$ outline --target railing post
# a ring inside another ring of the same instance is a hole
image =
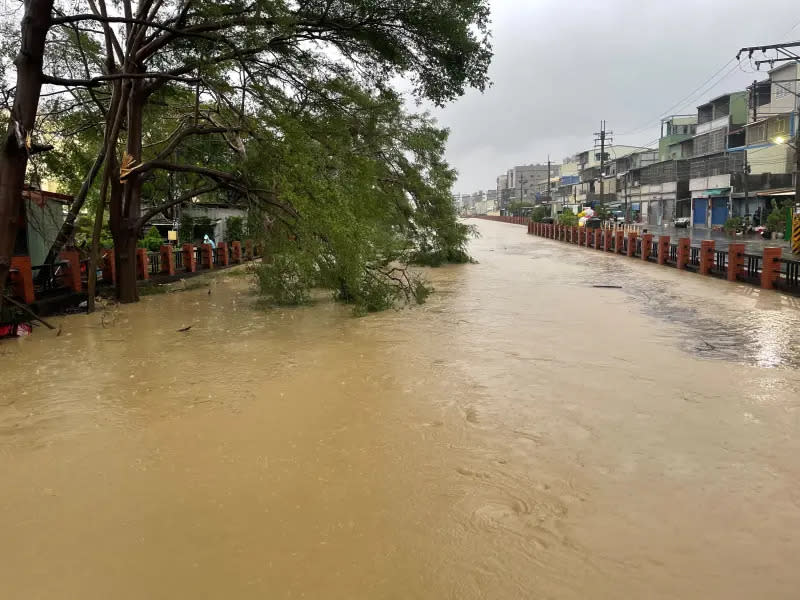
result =
[[[160,245],[160,273],[166,275],[171,276],[175,275],[175,258],[171,245]]]
[[[20,298],[26,304],[32,304],[35,300],[32,267],[30,256],[12,256],[10,266],[12,271],[9,275],[9,279],[13,286],[16,296]]]
[[[728,247],[728,268],[727,277],[728,281],[735,282],[744,274],[744,265],[745,243],[731,243]]]
[[[643,261],[648,261],[652,251],[652,244],[653,234],[649,233],[642,235],[642,246],[641,257]]]
[[[229,265],[229,260],[228,247],[226,242],[221,242],[217,245],[218,251],[218,259],[219,265],[224,267]]]
[[[604,229],[603,244],[603,251],[607,253],[610,249],[610,247],[612,236],[612,230],[608,228]]]
[[[116,270],[114,250],[110,249],[103,254],[103,281],[107,283],[115,284],[116,280]]]
[[[766,289],[773,289],[775,282],[780,275],[780,260],[782,253],[782,248],[768,247],[763,249],[761,281],[761,288]]]
[[[183,264],[186,271],[191,273],[196,271],[197,266],[196,261],[194,247],[192,243],[185,243],[182,245],[183,257]]]
[[[625,234],[622,229],[617,229],[615,232],[615,253],[620,254],[622,253],[624,244],[624,238]]]
[[[213,248],[211,244],[201,244],[201,267],[204,269],[213,269]]]
[[[666,264],[667,259],[669,255],[670,245],[670,236],[659,236],[658,243],[658,250],[657,261],[660,266]]]
[[[235,264],[238,264],[242,263],[242,249],[240,241],[232,241],[232,259]]]
[[[252,260],[254,256],[253,253],[253,241],[251,240],[246,240],[245,243],[245,260]]]
[[[144,248],[136,248],[136,261],[137,279],[144,280],[149,280],[149,260],[147,254],[148,250]]]
[[[635,256],[637,233],[635,232],[628,232],[628,238],[627,257],[631,257]]]
[[[67,272],[64,276],[64,282],[66,286],[74,290],[72,291],[80,292],[82,288],[80,272],[80,259],[77,250],[65,250],[60,253],[61,259],[68,262]]]
[[[595,230],[595,242],[594,246],[596,250],[602,250],[604,228],[600,228]]]
[[[690,238],[685,237],[683,238],[679,238],[678,242],[677,255],[677,263],[676,265],[677,269],[681,270],[685,269],[687,264],[689,260],[690,248]]]
[[[703,240],[701,243],[699,272],[703,275],[710,275],[713,267],[715,248],[715,240]]]

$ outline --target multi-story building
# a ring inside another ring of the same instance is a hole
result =
[[[578,209],[577,193],[580,182],[580,177],[578,171],[578,164],[576,156],[571,156],[564,159],[560,167],[560,172],[558,188],[555,193],[554,204],[562,207],[569,206],[574,209]]]
[[[488,189],[485,194],[485,201],[486,209],[484,214],[490,214],[494,213],[498,210],[497,191],[496,189]]]
[[[789,62],[770,71],[768,80],[756,83],[749,91],[750,107],[743,150],[746,155],[746,162],[742,171],[733,174],[732,214],[761,224],[769,210],[772,199],[794,196],[794,178],[796,171],[796,156],[793,147],[798,129],[800,63]]]
[[[689,160],[692,227],[707,227],[722,226],[729,217],[733,178],[732,174],[742,171],[744,166],[744,152],[732,150],[744,146],[744,126],[747,121],[747,93],[742,91],[722,95],[698,106],[696,132],[692,142],[692,154]]]
[[[536,186],[539,182],[548,180],[548,175],[553,176],[559,174],[558,165],[534,164],[528,165],[516,166],[508,170],[507,177],[507,190],[506,197],[501,199],[501,208],[505,208],[510,202],[519,202],[532,205],[535,201],[535,194]]]
[[[500,175],[496,178],[497,184],[496,186],[497,194],[498,209],[505,206],[511,201],[511,195],[512,191],[509,187],[508,182],[508,174],[507,172]]]
[[[605,156],[602,162],[599,148],[593,148],[576,154],[575,159],[580,180],[573,191],[574,199],[579,207],[601,202],[612,206],[617,200],[618,188],[616,174],[616,160],[642,149],[634,146],[612,145],[605,148]],[[605,170],[601,174],[601,163]]]
[[[661,129],[659,143],[659,160],[663,161],[681,159],[686,158],[691,152],[691,141],[696,133],[697,119],[697,115],[672,115],[661,120]]]

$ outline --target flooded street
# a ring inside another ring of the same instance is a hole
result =
[[[524,227],[480,221],[482,236],[471,244],[477,263],[430,271],[436,291],[425,306],[355,319],[348,308],[325,302],[298,309],[259,310],[245,278],[221,274],[207,288],[153,297],[106,314],[63,318],[61,337],[38,327],[32,337],[0,344],[0,532],[2,598],[47,599],[301,598],[562,599],[609,598],[797,599],[800,577],[794,562],[800,550],[800,300],[526,235]]]

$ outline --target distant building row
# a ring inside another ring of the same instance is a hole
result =
[[[615,145],[607,146],[604,173],[600,173],[600,153],[598,149],[587,150],[565,159],[561,165],[550,166],[549,179],[547,164],[516,167],[497,178],[496,189],[453,198],[463,214],[501,214],[510,207],[546,205],[554,216],[568,208],[576,211],[584,206],[602,202],[610,209],[622,211],[629,220],[660,226],[676,217],[690,217],[693,227],[722,226],[729,216],[741,216],[756,222],[763,221],[773,198],[793,197],[797,161],[792,144],[798,129],[798,100],[800,64],[788,63],[770,71],[768,79],[756,83],[746,90],[722,95],[699,106],[694,115],[673,115],[662,120],[658,149]]]

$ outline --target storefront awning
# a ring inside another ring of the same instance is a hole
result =
[[[772,197],[773,196],[781,197],[790,196],[795,196],[795,191],[783,191],[779,192],[771,191],[765,191],[763,192],[757,192],[757,196],[768,196]]]

